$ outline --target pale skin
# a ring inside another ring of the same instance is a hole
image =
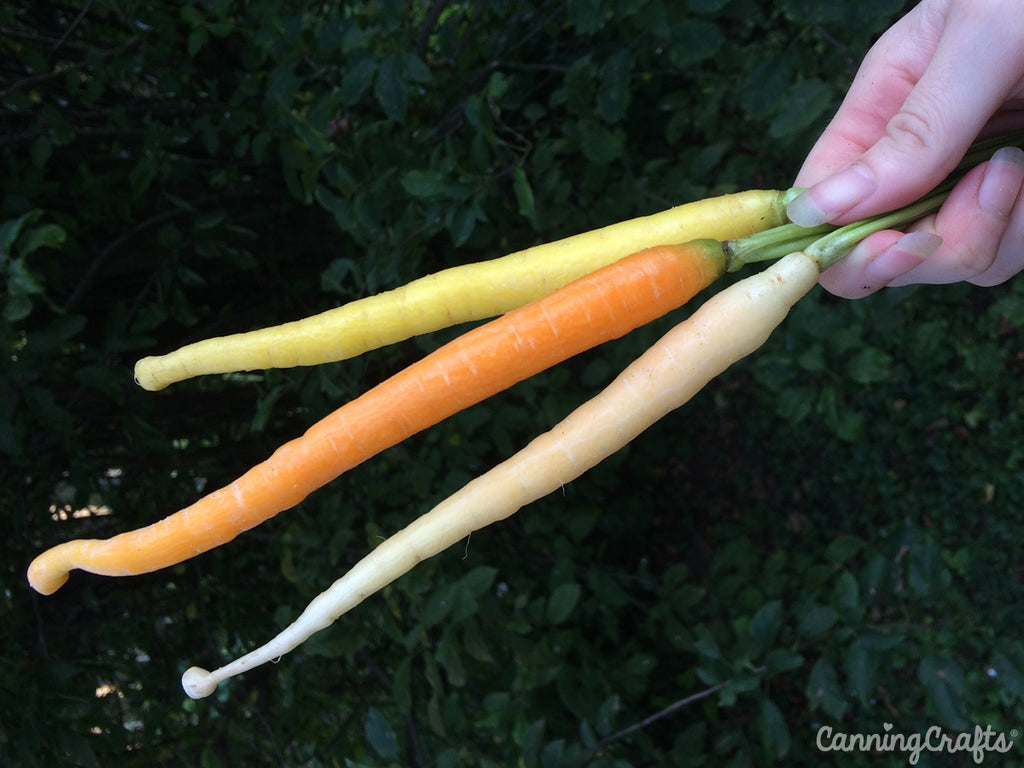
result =
[[[794,184],[810,189],[789,205],[789,218],[805,227],[828,222],[843,224],[906,205],[940,183],[976,139],[1024,128],[1024,8],[1018,0],[924,0],[884,34],[867,54],[842,105],[809,154]],[[883,231],[864,240],[849,256],[821,275],[822,286],[845,299],[866,296],[884,287],[967,281],[985,287],[1006,281],[1024,269],[1024,151],[1008,147],[962,178],[941,209],[901,232]]]

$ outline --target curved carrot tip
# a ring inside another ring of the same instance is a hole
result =
[[[27,573],[28,580],[32,588],[44,595],[50,595],[57,591],[69,578],[69,568],[62,565],[57,566],[54,560],[60,560],[59,553],[60,547],[58,546],[36,557],[29,566]]]
[[[186,670],[182,677],[182,686],[187,695],[193,699],[198,699],[207,697],[216,689],[218,682],[210,672],[199,667],[194,666]]]
[[[152,356],[139,359],[134,366],[134,377],[136,384],[148,391],[157,391],[166,387],[169,382],[162,378],[155,372],[155,368],[160,358]]]

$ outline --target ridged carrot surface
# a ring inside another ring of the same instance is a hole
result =
[[[39,555],[28,568],[29,583],[39,592],[50,595],[67,580],[69,570],[77,568],[100,574],[122,576],[149,572],[175,564],[233,539],[240,533],[299,503],[312,491],[383,450],[461,410],[582,351],[618,337],[678,307],[725,272],[726,258],[719,242],[702,239],[682,245],[646,249],[584,277],[547,296],[466,333],[330,414],[233,482],[155,524],[105,540],[79,540],[63,543]]]
[[[701,237],[718,240],[736,239],[785,223],[783,191],[751,190],[702,200],[541,245],[495,259],[451,268],[419,279],[399,288],[364,298],[310,317],[271,327],[196,342],[164,355],[143,358],[136,363],[135,380],[146,390],[157,390],[193,376],[237,371],[312,365],[342,360],[421,334],[469,321],[498,316],[552,292],[578,278],[644,248],[664,244],[684,243]]]

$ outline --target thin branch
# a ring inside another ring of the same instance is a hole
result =
[[[285,756],[280,747],[275,733],[271,725],[263,714],[261,705],[258,700],[252,711],[258,720],[262,725],[269,740],[272,748],[276,754],[278,765],[284,768],[289,764],[286,761]]]
[[[729,685],[733,680],[729,680],[674,702],[661,710],[623,729],[600,740],[590,751],[583,762],[587,763],[595,757],[606,747],[610,744],[643,729],[683,708],[713,695]],[[754,673],[759,675],[765,673],[766,667],[762,666],[755,669]]]
[[[0,99],[13,91],[61,77],[70,71],[88,67],[91,61],[84,59],[67,65],[58,65],[51,71],[32,75],[13,82],[4,88],[0,90]],[[100,60],[119,54],[137,44],[141,38],[134,37],[114,48],[101,52],[97,55]]]
[[[56,42],[52,47],[49,55],[52,58],[55,53],[60,49],[84,18],[94,4],[94,0],[90,0],[72,22],[64,33]]]
[[[416,44],[416,51],[418,58],[422,61],[426,62],[430,38],[434,31],[439,19],[443,12],[449,5],[448,0],[435,0],[427,12],[426,16],[420,27],[420,30]]]
[[[187,212],[182,209],[169,209],[153,215],[137,224],[104,246],[94,259],[64,305],[64,312],[73,312],[95,281],[101,268],[116,249],[138,234],[148,229]]]

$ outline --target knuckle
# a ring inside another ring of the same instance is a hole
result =
[[[931,147],[935,133],[935,121],[927,113],[923,114],[918,110],[905,108],[896,113],[888,122],[886,126],[886,136],[906,153],[911,154],[927,150]]]
[[[985,245],[968,243],[961,246],[956,253],[952,266],[955,272],[965,280],[977,277],[990,269],[994,265],[996,254],[994,249]]]
[[[991,264],[985,269],[969,279],[970,283],[983,287],[990,287],[1002,284],[1024,271],[1024,248],[1017,244],[1004,241],[995,256]]]

